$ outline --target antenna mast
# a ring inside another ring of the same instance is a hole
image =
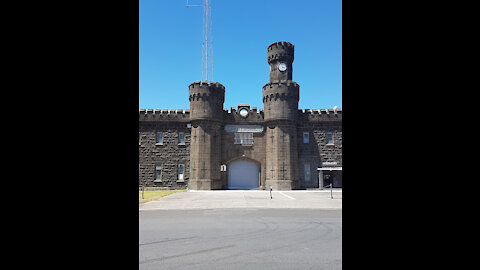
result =
[[[203,5],[189,5],[188,0],[187,1],[186,7],[190,7],[197,6],[203,7],[203,29],[202,52],[202,71],[201,82],[206,81],[208,84],[209,76],[213,82],[214,79],[213,58],[213,50],[212,27],[211,0],[203,0]]]

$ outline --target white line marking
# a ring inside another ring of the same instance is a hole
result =
[[[293,199],[291,200],[296,200],[296,199],[288,195],[287,195],[280,191],[279,193],[283,195],[288,198]]]

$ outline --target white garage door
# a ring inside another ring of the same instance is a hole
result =
[[[258,189],[259,185],[259,165],[250,161],[241,160],[230,163],[227,169],[228,173],[228,189],[234,189],[241,190]]]

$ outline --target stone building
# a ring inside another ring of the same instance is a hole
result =
[[[217,82],[195,82],[189,85],[190,110],[166,110],[140,109],[139,114],[139,185],[173,189],[209,190],[216,189],[268,189],[270,185],[275,190],[284,190],[314,188],[332,183],[334,187],[342,187],[342,112],[341,108],[327,109],[298,109],[299,95],[299,84],[292,81],[292,64],[294,60],[294,46],[288,42],[277,42],[270,45],[267,50],[270,69],[270,81],[262,87],[264,110],[245,104],[241,104],[228,110],[223,108],[225,87]]]

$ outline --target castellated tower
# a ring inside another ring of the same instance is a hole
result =
[[[298,171],[297,130],[296,123],[298,110],[299,92],[299,85],[292,81],[292,64],[294,60],[294,46],[288,42],[278,42],[271,44],[268,48],[268,63],[270,66],[270,82],[263,86],[263,99],[265,115],[264,119],[266,126],[266,149],[270,149],[266,152],[266,180],[265,184],[267,188],[271,185],[273,189],[280,190],[289,190],[298,188]]]
[[[221,188],[220,164],[221,148],[221,135],[223,111],[223,106],[225,94],[225,87],[219,83],[211,82],[210,83],[197,81],[189,85],[190,116],[191,126],[190,171],[189,189],[196,190],[209,190]]]

